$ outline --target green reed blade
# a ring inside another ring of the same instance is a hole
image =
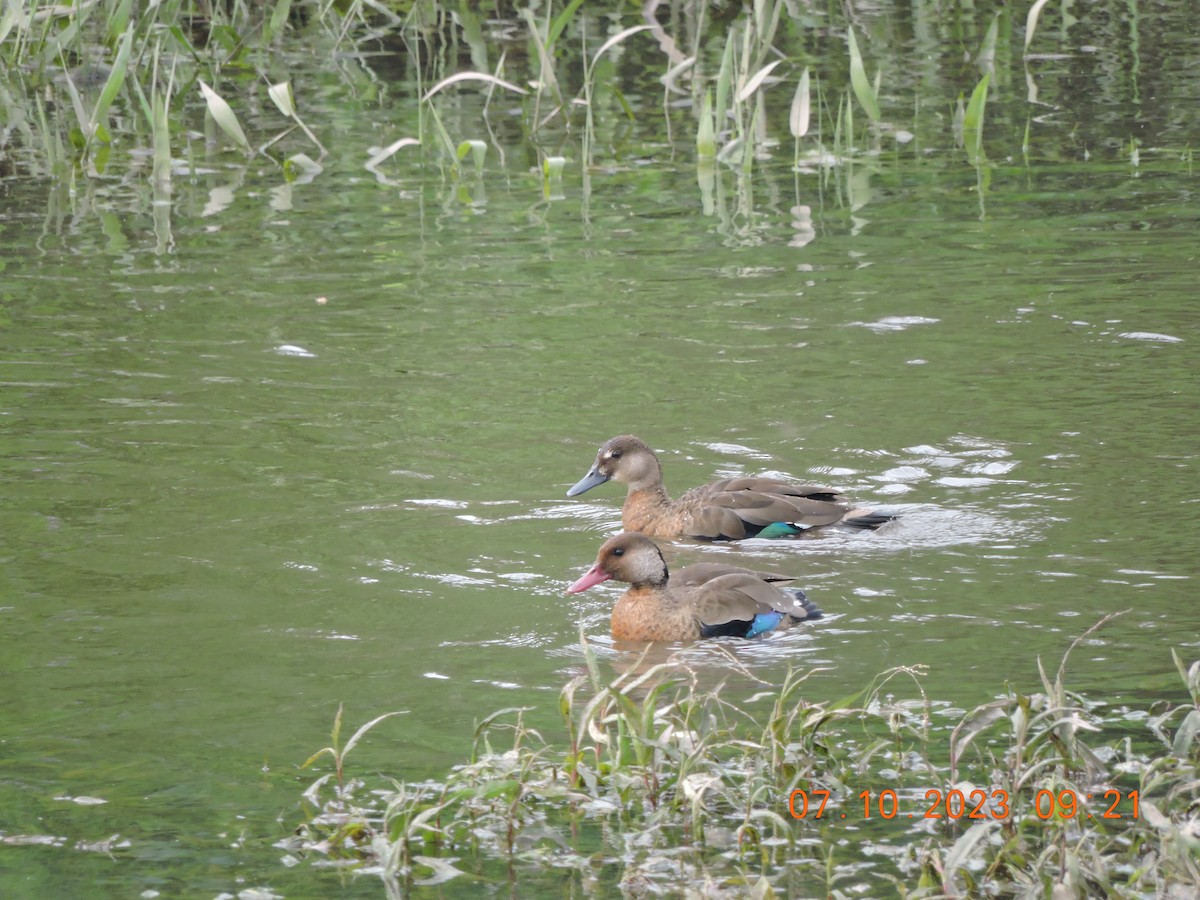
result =
[[[561,103],[561,94],[554,68],[553,54],[543,35],[533,11],[528,8],[523,8],[520,12],[528,27],[530,39],[534,44],[539,61],[538,88],[538,97],[540,98],[544,90],[549,90]]]
[[[718,135],[723,131],[727,116],[727,102],[733,77],[734,53],[737,31],[733,28],[728,35],[717,79],[714,109],[716,129]]]
[[[168,112],[169,98],[156,91],[151,100],[153,108],[152,112],[153,158],[152,170],[154,180],[161,184],[169,180],[171,173],[170,138]]]
[[[112,103],[124,82],[127,72],[134,34],[134,28],[130,27],[124,33],[113,62],[112,67],[93,112],[89,124],[93,132],[103,122]]]
[[[777,31],[784,5],[783,0],[775,0],[768,11],[766,2],[756,4],[754,22],[755,63],[760,66],[763,60],[772,52],[772,42]]]
[[[990,76],[990,72],[985,74],[975,88],[966,106],[963,117],[963,137],[964,145],[971,163],[975,164],[982,150],[982,131]]]
[[[847,31],[850,60],[850,76],[852,88],[857,99],[872,122],[878,122],[881,117],[876,92],[873,88],[866,74],[863,61],[852,26]]]
[[[12,52],[6,55],[13,60],[20,59],[23,54],[20,46],[28,32],[29,23],[28,18],[21,9],[19,4],[6,4],[4,12],[0,17],[0,47],[6,47]],[[12,45],[5,45],[8,35],[20,24],[20,30],[18,34],[19,39],[14,41]]]
[[[545,46],[552,51],[559,37],[584,1],[585,0],[573,0],[567,6],[551,23],[547,31]]]
[[[993,16],[976,59],[977,64],[982,71],[989,72],[994,70],[997,39],[1000,17],[1000,12]]]
[[[457,176],[459,172],[459,159],[456,146],[444,126],[433,104],[426,104],[432,120],[435,132],[449,161],[453,173]]]
[[[612,94],[631,123],[636,123],[636,115],[631,105],[623,92],[614,84],[612,87]]]
[[[837,111],[834,123],[833,142],[835,154],[840,155],[844,147],[845,142],[844,133],[844,113],[845,109],[848,105],[845,94],[839,94]]]
[[[85,142],[91,138],[88,127],[88,119],[81,96],[68,70],[64,67],[63,74],[80,132],[84,138]]]
[[[696,135],[697,151],[698,158],[704,160],[714,159],[716,154],[716,142],[713,119],[713,112],[712,91],[706,91],[704,96]]]
[[[170,35],[175,39],[181,49],[183,50],[191,57],[192,61],[199,65],[202,61],[200,54],[179,25],[172,25],[167,30]]]
[[[111,10],[106,26],[109,42],[115,41],[124,33],[130,19],[132,0],[121,0],[115,10]]]
[[[752,169],[755,151],[757,145],[756,136],[757,125],[761,120],[761,104],[756,104],[750,115],[750,119],[747,125],[742,151],[741,165],[743,172],[749,173]]]
[[[262,38],[263,44],[269,44],[274,37],[286,26],[290,12],[291,0],[278,0],[270,17],[264,24]]]
[[[855,138],[853,103],[847,95],[845,98],[845,129],[843,135],[843,149],[848,152],[854,148]]]

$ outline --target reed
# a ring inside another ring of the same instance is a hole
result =
[[[982,138],[986,130],[993,159],[1021,154],[1032,167],[1040,147],[1032,131],[1041,123],[1033,49],[1060,37],[1044,23],[1057,9],[1035,2],[1024,17],[1024,33],[1010,10],[918,3],[915,28],[944,46],[975,43],[979,80],[962,86],[961,107],[948,130],[938,107],[883,81],[907,64],[889,43],[891,31],[834,6],[818,14],[809,5],[767,0],[720,8],[671,0],[636,8],[567,1],[489,11],[437,1],[395,5],[378,0],[230,2],[98,0],[87,4],[9,3],[0,8],[0,100],[6,121],[24,135],[17,167],[71,182],[141,165],[143,147],[153,147],[155,181],[161,186],[203,117],[211,151],[229,152],[227,165],[244,167],[265,155],[284,181],[316,178],[327,164],[327,125],[302,96],[300,68],[314,66],[342,76],[353,90],[381,84],[371,55],[380,43],[403,43],[420,100],[408,124],[384,149],[352,148],[382,185],[398,183],[397,170],[415,166],[438,172],[461,194],[467,142],[480,142],[504,168],[514,141],[540,164],[555,157],[579,161],[584,195],[595,172],[617,165],[629,142],[645,135],[647,87],[661,81],[668,156],[694,144],[704,212],[722,218],[727,231],[752,213],[756,179],[771,168],[785,126],[793,139],[792,169],[797,178],[819,168],[821,197],[836,181],[835,201],[861,196],[871,170],[852,167],[880,154],[883,137],[902,134],[887,121],[895,104],[935,113],[915,116],[902,136],[928,155],[957,142],[976,171],[982,203],[992,176]],[[1114,152],[1138,174],[1162,154],[1161,148],[1124,146]],[[483,109],[454,102],[449,91],[479,91]],[[1019,65],[1029,87],[1023,109],[1011,89]],[[283,127],[257,113],[269,102],[285,119]],[[915,165],[924,156],[895,153],[892,165]],[[487,175],[472,148],[477,194]],[[504,98],[503,116],[519,128],[498,127],[496,98]],[[653,135],[643,151],[657,156],[662,134]],[[561,196],[544,171],[543,196]],[[787,84],[788,96],[773,97],[773,85]],[[845,35],[845,50],[824,38]]]
[[[871,122],[876,124],[882,118],[878,100],[878,93],[882,70],[878,70],[874,83],[867,76],[865,66],[853,28],[847,28],[847,39],[849,58],[850,83],[854,94]]]

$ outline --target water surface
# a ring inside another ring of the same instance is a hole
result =
[[[473,723],[500,707],[531,706],[530,720],[555,735],[558,690],[581,666],[580,627],[616,671],[629,657],[606,637],[612,584],[569,599],[563,592],[619,523],[619,486],[564,498],[606,437],[632,431],[658,448],[672,492],[718,476],[766,473],[830,482],[860,501],[897,510],[900,520],[875,534],[840,532],[735,547],[668,546],[671,565],[712,558],[795,572],[829,617],[813,627],[730,649],[758,678],[777,683],[789,667],[824,666],[809,682],[812,700],[842,698],[888,666],[925,665],[924,691],[939,710],[969,709],[1012,686],[1037,690],[1037,658],[1054,667],[1073,638],[1110,612],[1129,611],[1074,652],[1069,686],[1115,706],[1182,698],[1169,650],[1196,657],[1200,622],[1195,603],[1197,345],[1195,175],[1174,148],[1199,139],[1194,119],[1138,114],[1155,72],[1126,63],[1144,76],[1139,89],[1107,82],[1115,117],[1135,116],[1146,148],[1135,166],[1121,151],[1128,132],[1067,103],[1072,69],[1046,79],[1041,99],[1081,113],[1073,138],[1041,132],[1033,158],[995,162],[987,188],[950,141],[792,173],[790,147],[743,180],[722,166],[715,214],[706,216],[687,134],[669,144],[658,120],[640,122],[635,144],[588,175],[568,165],[561,199],[547,201],[516,140],[480,181],[460,188],[415,155],[395,165],[395,185],[381,185],[360,168],[380,121],[403,132],[413,113],[401,100],[376,108],[324,72],[320,96],[343,144],[312,184],[284,186],[277,172],[213,150],[203,171],[176,178],[166,220],[138,179],[82,182],[73,197],[45,178],[6,179],[0,355],[4,504],[0,512],[3,773],[0,778],[0,850],[6,896],[208,894],[263,887],[282,895],[378,896],[378,883],[283,864],[275,843],[300,821],[299,794],[314,776],[294,768],[323,744],[339,702],[351,724],[403,709],[355,751],[355,764],[402,778],[436,777],[468,752]],[[691,659],[713,685],[729,674],[718,654],[698,647]],[[949,109],[958,86],[944,71],[928,82]],[[1013,89],[994,120],[1020,119],[1023,92]]]

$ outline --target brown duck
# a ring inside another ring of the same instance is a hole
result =
[[[876,529],[894,516],[850,507],[836,490],[821,486],[791,483],[769,478],[743,477],[720,480],[688,491],[673,501],[664,488],[660,462],[648,445],[630,434],[613,437],[600,447],[595,462],[587,474],[566,493],[573,497],[612,479],[627,484],[628,490],[621,514],[624,529],[663,539],[689,538],[711,541],[739,540],[754,537],[781,537],[793,535],[812,527],[834,524]]]
[[[611,578],[632,585],[614,604],[611,621],[612,636],[618,640],[647,641],[679,641],[718,636],[755,637],[786,625],[823,615],[800,589],[776,586],[794,578],[714,563],[701,563],[684,567],[672,578],[658,546],[642,534],[623,532],[603,543],[593,566],[566,590],[576,594]]]

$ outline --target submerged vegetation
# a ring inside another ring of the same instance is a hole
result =
[[[951,728],[931,722],[935,714],[920,688],[920,670],[892,669],[856,695],[828,703],[805,699],[805,676],[795,673],[737,703],[722,686],[704,689],[683,664],[635,665],[610,681],[584,639],[587,670],[562,688],[559,704],[565,732],[555,741],[525,725],[526,708],[501,710],[476,726],[471,757],[438,781],[408,782],[348,774],[344,757],[384,716],[371,721],[339,748],[340,709],[332,744],[305,765],[331,755],[335,766],[303,791],[309,818],[282,844],[293,864],[301,857],[381,877],[392,896],[456,879],[529,884],[567,877],[583,888],[608,885],[636,894],[699,890],[709,895],[1086,897],[1193,896],[1200,883],[1200,665],[1174,660],[1189,700],[1144,711],[1112,710],[1068,690],[1064,679],[1069,649],[1053,676],[1041,669],[1041,690],[1027,693],[1010,685],[1002,697],[967,713]],[[899,699],[907,683],[917,698]],[[1076,647],[1108,618],[1072,643]]]

